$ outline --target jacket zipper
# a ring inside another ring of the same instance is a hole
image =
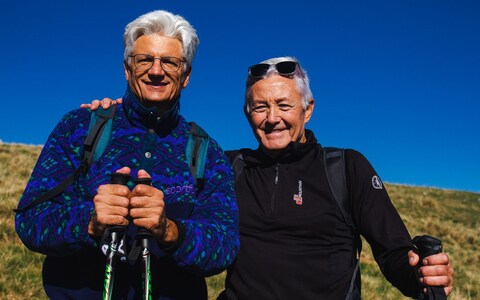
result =
[[[278,162],[275,166],[275,174],[274,185],[271,202],[271,212],[273,216],[275,212],[275,197],[278,184],[279,178],[279,164]]]

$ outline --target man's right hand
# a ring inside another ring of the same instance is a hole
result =
[[[116,184],[106,184],[100,186],[94,199],[94,211],[88,226],[88,233],[95,238],[101,238],[107,226],[127,226],[129,222],[127,218],[129,214],[130,201],[128,197],[130,191],[127,186]],[[119,173],[130,174],[130,168],[125,167],[117,171]]]
[[[89,104],[81,104],[80,107],[83,108],[88,108],[94,111],[98,109],[98,107],[102,106],[105,110],[113,104],[121,104],[122,102],[122,98],[118,98],[115,100],[109,98],[105,98],[101,100],[94,100]]]

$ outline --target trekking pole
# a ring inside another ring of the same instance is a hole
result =
[[[414,245],[417,247],[420,260],[418,265],[419,269],[423,264],[422,263],[423,259],[431,255],[437,254],[442,252],[442,247],[441,240],[431,236],[424,235],[422,236],[416,236],[413,240]],[[427,286],[427,294],[423,294],[423,289],[421,286],[417,299],[420,300],[447,300],[446,295],[443,287],[437,286]]]
[[[150,258],[150,253],[149,240],[153,237],[150,231],[144,228],[139,228],[136,237],[137,240],[141,240],[141,249],[142,263],[143,273],[142,277],[143,281],[143,300],[152,300],[151,287],[151,281]],[[135,184],[140,184],[151,185],[151,178],[139,178],[135,180]]]
[[[112,296],[114,280],[116,256],[118,249],[120,243],[121,237],[125,231],[125,226],[111,226],[109,229],[111,235],[111,239],[109,247],[109,252],[107,258],[104,286],[103,295],[103,300],[108,300],[112,299]],[[117,184],[126,185],[130,177],[129,175],[120,173],[112,173],[110,183],[113,184]]]

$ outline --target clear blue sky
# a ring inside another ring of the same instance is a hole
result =
[[[188,119],[199,123],[226,149],[258,146],[242,113],[245,78],[248,66],[270,57],[288,55],[296,56],[309,73],[316,104],[313,120],[306,126],[315,132],[322,145],[355,148],[366,155],[384,181],[388,182],[480,192],[479,158],[480,96],[480,1],[314,1],[310,0],[178,1],[141,0],[33,1],[1,1],[0,8],[0,35],[2,39],[0,73],[1,97],[0,141],[42,145],[55,125],[64,113],[96,98],[122,96],[126,86],[122,64],[123,45],[122,36],[125,25],[141,14],[157,9],[165,9],[183,15],[198,31],[200,42],[189,86],[182,95],[182,113]]]

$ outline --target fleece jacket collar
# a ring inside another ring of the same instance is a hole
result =
[[[129,122],[134,126],[149,129],[154,129],[160,135],[166,135],[172,131],[177,125],[180,118],[179,114],[180,108],[180,97],[176,99],[174,103],[170,109],[161,115],[160,114],[158,107],[145,107],[127,85],[127,89],[123,98],[122,105]]]

